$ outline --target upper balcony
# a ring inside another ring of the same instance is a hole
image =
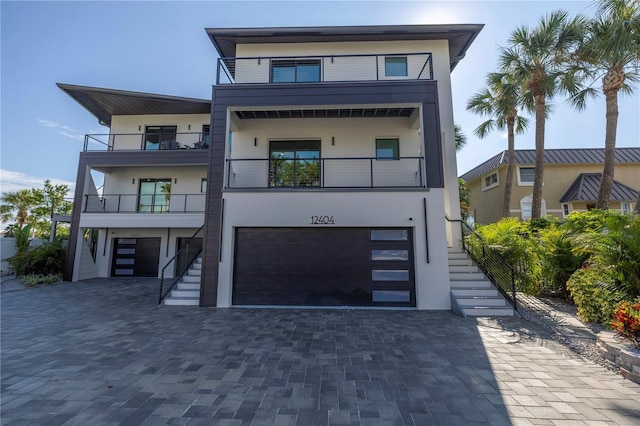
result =
[[[198,132],[176,133],[150,133],[110,134],[89,134],[85,135],[83,151],[156,151],[177,150],[200,149],[208,149],[210,133]]]
[[[390,53],[383,54],[340,55],[320,56],[298,56],[250,57],[224,57],[218,58],[216,84],[260,84],[338,82],[377,81],[402,80],[433,80],[433,72],[432,53]]]

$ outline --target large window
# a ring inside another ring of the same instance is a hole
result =
[[[140,179],[138,203],[138,212],[153,213],[161,213],[168,212],[171,192],[171,179]]]
[[[271,82],[276,83],[307,82],[319,82],[321,66],[319,59],[313,59],[299,60],[293,59],[291,60],[273,60],[271,64]]]
[[[177,126],[174,125],[170,126],[146,126],[145,133],[144,150],[158,150],[177,149],[176,135],[177,131]]]
[[[407,62],[407,57],[397,57],[385,57],[385,76],[390,77],[405,77],[408,75]]]
[[[376,141],[376,159],[399,159],[399,138],[377,138]]]
[[[310,140],[301,140],[299,141],[270,141],[270,148],[269,181],[269,187],[316,187],[320,186],[320,141]]]
[[[528,186],[533,185],[534,181],[535,173],[535,168],[531,167],[518,167],[518,184]]]

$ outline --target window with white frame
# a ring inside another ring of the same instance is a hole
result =
[[[530,194],[529,196],[523,197],[520,201],[521,212],[521,216],[522,220],[527,220],[531,219],[532,215],[532,200],[533,198]],[[546,216],[546,203],[543,198],[541,201],[541,212],[540,216],[542,217]]]
[[[630,211],[629,204],[628,202],[622,202],[620,203],[621,211],[624,215]]]
[[[535,167],[518,167],[518,184],[524,186],[528,186],[533,185],[534,181],[535,173]]]
[[[562,205],[563,211],[563,217],[569,216],[570,210],[569,204],[565,203]]]
[[[498,173],[496,172],[491,174],[484,176],[482,182],[482,186],[483,190],[486,190],[494,187],[499,185],[498,177]]]

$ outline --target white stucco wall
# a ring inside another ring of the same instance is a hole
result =
[[[446,245],[441,242],[445,241],[443,190],[437,189],[432,191],[408,192],[306,192],[273,194],[269,193],[225,193],[222,261],[219,268],[218,307],[231,307],[234,243],[234,228],[247,226],[262,227],[302,227],[327,225],[310,225],[311,216],[333,216],[335,223],[332,227],[413,227],[417,309],[450,309],[450,291]],[[424,203],[426,197],[428,212],[427,216],[429,262],[427,263],[427,245],[425,240]]]

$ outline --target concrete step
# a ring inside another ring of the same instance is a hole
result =
[[[452,259],[449,259],[449,266],[469,266],[473,265],[473,263],[471,259],[467,258],[456,258]]]
[[[184,305],[198,306],[199,304],[199,298],[185,297],[174,297],[176,298],[171,297],[173,298],[168,298],[164,300],[164,304],[167,305],[175,305],[186,306]]]
[[[190,268],[185,275],[192,276],[201,276],[202,272],[202,270],[200,269],[196,269]]]
[[[474,308],[462,308],[463,313],[468,316],[514,316],[514,311],[512,307],[506,307],[502,308],[496,307],[476,307]]]
[[[449,252],[448,254],[448,258],[451,259],[467,259],[468,257],[468,255],[466,253],[462,252]]]
[[[201,270],[202,268],[202,263],[194,263],[191,268],[193,270]]]
[[[486,278],[482,272],[450,272],[450,280],[453,281],[477,280],[485,280]]]
[[[449,272],[452,273],[475,273],[480,272],[480,271],[477,266],[473,265],[450,265],[449,268]]]
[[[504,297],[500,296],[496,297],[478,296],[474,296],[472,297],[459,297],[456,299],[460,308],[488,307],[503,307],[508,305]]]
[[[455,281],[451,280],[450,285],[451,289],[479,288],[494,288],[491,282],[487,280],[465,280]]]
[[[492,287],[488,288],[486,287],[484,288],[474,288],[456,289],[452,289],[451,293],[456,299],[460,297],[472,297],[476,296],[489,297],[495,297],[499,296],[498,290]]]
[[[200,283],[198,283],[179,282],[176,286],[177,289],[182,290],[195,290],[199,291],[200,289]]]
[[[172,289],[170,297],[173,298],[194,298],[199,299],[200,294],[199,290],[190,290]]]
[[[189,283],[198,283],[198,285],[201,281],[201,276],[197,275],[184,275],[182,279],[182,282]]]

